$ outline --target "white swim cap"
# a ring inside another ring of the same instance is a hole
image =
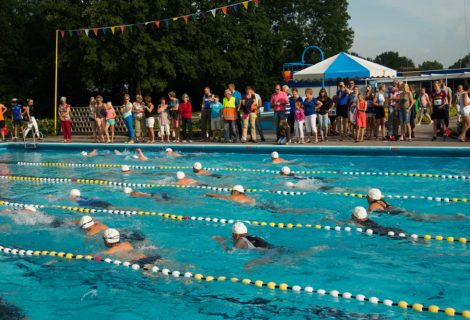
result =
[[[290,188],[294,188],[295,184],[294,183],[289,181],[290,182],[286,182],[286,187]]]
[[[289,175],[291,173],[291,169],[289,167],[286,166],[282,167],[281,172],[281,173],[285,175]]]
[[[366,209],[363,207],[355,207],[353,211],[353,214],[357,219],[362,220],[366,219],[368,215]]]
[[[121,168],[122,173],[123,172],[127,172],[130,171],[130,167],[127,165],[122,165]]]
[[[193,169],[197,170],[201,170],[202,168],[202,164],[200,162],[196,162],[195,164],[194,162]]]
[[[82,156],[86,156],[89,154],[85,151],[82,151],[81,154]]]
[[[272,152],[271,156],[274,160],[275,159],[279,158],[279,153],[275,151],[273,152]]]
[[[382,199],[383,196],[380,190],[376,188],[373,188],[368,191],[367,196],[373,200],[378,200]]]
[[[185,173],[181,171],[178,171],[176,174],[178,180],[184,179],[185,177]]]
[[[120,236],[119,231],[115,229],[110,228],[106,230],[105,230],[103,235],[103,239],[108,243],[112,244],[117,243],[120,241]]]
[[[174,151],[170,148],[168,148],[164,151],[167,153],[170,153]]]
[[[37,211],[35,207],[31,205],[28,205],[24,207],[24,209],[32,212],[36,212]]]
[[[240,222],[236,222],[233,226],[232,229],[232,233],[235,234],[247,234],[248,232],[247,228],[244,223]]]
[[[128,187],[125,187],[123,191],[124,191],[125,194],[131,194],[133,192],[132,188]]]
[[[95,224],[92,217],[88,215],[84,215],[80,220],[79,224],[81,229],[87,229],[91,227]]]
[[[231,189],[234,191],[236,191],[240,193],[244,193],[244,187],[241,185],[236,185]]]
[[[81,195],[81,194],[80,190],[76,189],[72,189],[70,192],[70,196],[73,197],[80,197]]]

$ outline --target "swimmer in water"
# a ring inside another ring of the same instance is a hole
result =
[[[170,148],[167,148],[165,151],[165,152],[167,156],[176,157],[180,157],[183,156],[179,153],[174,151]]]
[[[129,152],[126,148],[123,152],[119,152],[121,151],[115,149],[113,152],[115,153],[113,154],[120,156],[125,155],[129,155]]]
[[[140,148],[136,148],[135,150],[137,154],[139,160],[142,161],[148,161],[148,158],[145,156]]]
[[[85,157],[92,157],[97,155],[97,149],[93,149],[93,150],[89,152],[83,151],[81,153],[82,156]]]
[[[218,174],[213,174],[206,170],[202,168],[202,164],[199,162],[197,162],[193,164],[193,173],[194,173],[198,176],[206,176],[218,178],[221,178],[222,176]]]
[[[135,172],[133,171],[132,171],[128,165],[122,165],[121,168],[121,172],[124,174],[131,174]]]
[[[273,152],[272,152],[271,156],[272,164],[274,164],[287,163],[288,161],[282,158],[280,158],[279,153],[275,151]]]
[[[285,166],[283,167],[282,167],[279,173],[281,177],[295,177],[295,174],[291,172],[291,169],[289,167]]]
[[[144,198],[151,198],[160,201],[169,201],[170,199],[167,193],[163,193],[160,195],[159,195],[155,193],[149,193],[139,192],[132,189],[128,187],[125,187],[123,191],[126,194],[133,197]]]
[[[2,211],[1,214],[10,215],[15,223],[23,225],[37,225],[35,224],[46,225],[55,228],[60,227],[63,223],[63,222],[51,216],[37,211],[36,207],[28,205],[23,208],[15,210],[7,209]]]
[[[186,186],[191,185],[196,185],[198,182],[196,180],[188,178],[187,179],[184,173],[185,172],[179,171],[176,174],[177,180],[179,180],[175,183],[178,185],[182,185]]]
[[[243,204],[255,204],[256,200],[253,198],[245,195],[244,187],[240,185],[237,185],[232,188],[231,193],[230,195],[208,194],[204,195],[207,197],[220,199],[227,200]]]
[[[97,199],[89,198],[82,197],[81,194],[80,190],[76,189],[72,189],[70,192],[69,197],[72,201],[74,201],[78,204],[83,207],[96,207],[109,209],[113,207],[111,204],[105,201]]]
[[[366,198],[369,204],[368,211],[369,212],[383,213],[391,215],[402,215],[417,221],[425,221],[448,220],[463,220],[470,219],[470,217],[461,214],[449,215],[437,215],[416,213],[405,210],[400,208],[394,207],[389,204],[383,199],[382,191],[376,188],[373,188],[368,191]]]
[[[16,306],[12,304],[8,303],[1,298],[0,299],[0,320],[26,320],[28,319],[22,310]]]
[[[226,252],[232,251],[238,249],[246,249],[250,250],[255,249],[262,249],[260,250],[268,249],[272,246],[263,239],[257,236],[249,235],[247,228],[244,223],[240,222],[236,222],[232,227],[232,234],[233,246],[231,250],[228,246],[226,239],[220,236],[216,236],[212,237]]]
[[[91,216],[85,215],[79,220],[75,220],[70,223],[74,224],[78,224],[81,230],[85,231],[85,232],[88,237],[91,237],[96,235],[108,229],[108,227],[99,221],[98,220],[94,220]]]

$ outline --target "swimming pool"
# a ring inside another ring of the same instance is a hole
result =
[[[249,153],[196,151],[186,148],[180,158],[168,158],[160,148],[144,150],[150,161],[141,163],[128,154],[116,156],[109,150],[100,150],[98,156],[91,158],[80,157],[80,149],[46,148],[35,150],[8,149],[1,151],[0,176],[45,177],[50,181],[0,178],[0,196],[10,202],[44,205],[40,211],[66,222],[79,218],[82,213],[73,210],[78,206],[67,197],[71,188],[79,188],[83,196],[99,198],[111,203],[118,214],[94,213],[95,218],[114,228],[142,231],[146,239],[137,246],[148,254],[159,254],[170,261],[158,267],[204,275],[204,279],[145,274],[125,267],[83,259],[63,259],[39,255],[21,257],[0,252],[0,297],[18,306],[30,319],[73,319],[105,317],[111,319],[233,318],[392,319],[443,319],[445,315],[387,306],[303,291],[308,286],[328,292],[334,290],[370,297],[415,303],[466,310],[470,307],[468,292],[470,288],[469,257],[466,245],[458,241],[447,242],[446,237],[451,236],[456,240],[470,235],[470,220],[421,222],[399,215],[372,214],[372,219],[385,226],[398,227],[410,235],[430,235],[434,238],[428,241],[369,235],[354,230],[334,230],[336,224],[323,218],[348,219],[354,206],[366,206],[366,199],[357,197],[378,186],[386,195],[395,195],[389,201],[395,206],[420,214],[469,216],[467,197],[470,172],[465,154],[445,158],[421,156],[424,152],[398,156],[357,154],[342,155],[338,148],[335,155],[318,153],[299,155],[304,149],[282,148],[281,156],[294,162],[287,165],[305,176],[317,178],[304,183],[307,190],[287,189],[286,181],[297,181],[259,170],[278,171],[283,165],[271,165],[268,148],[249,149]],[[76,226],[66,225],[53,228],[35,219],[20,218],[10,215],[0,215],[0,245],[4,247],[98,255],[104,249],[101,238],[86,239]],[[219,235],[230,238],[231,220],[250,221],[249,232],[262,237],[283,250],[258,266],[251,264],[266,256],[258,252],[224,252],[211,237]],[[220,193],[236,184],[243,184],[257,201],[256,206],[242,205],[204,197],[206,193]],[[129,197],[122,192],[123,186],[100,183],[93,180],[129,183],[135,190],[169,194],[169,202]],[[171,187],[178,169],[214,190]],[[204,167],[235,170],[219,170],[220,178],[193,176],[188,168],[198,160]],[[243,279],[289,284],[286,291],[242,284]],[[120,164],[136,165],[131,174],[121,174]],[[84,165],[113,164],[118,166],[65,166],[65,162]],[[226,276],[226,281],[206,281],[209,276]],[[302,287],[300,292],[292,291],[294,284]],[[445,236],[443,241],[434,240],[437,235]],[[239,283],[230,282],[231,277],[239,278]],[[141,166],[157,166],[162,168],[138,168]],[[431,173],[447,177],[428,177]],[[16,208],[2,205],[0,210]],[[403,176],[411,172],[421,176]],[[153,184],[149,188],[136,184]],[[168,213],[167,219],[157,213]],[[121,210],[136,215],[120,214]],[[50,180],[60,178],[72,181]]]

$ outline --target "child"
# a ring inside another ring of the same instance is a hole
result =
[[[295,102],[295,106],[294,121],[295,119],[294,125],[296,140],[297,144],[298,143],[304,144],[304,129],[303,129],[305,122],[305,114],[303,108],[303,102],[301,101],[297,101]]]
[[[167,138],[167,142],[170,142],[170,125],[168,113],[168,105],[166,102],[165,98],[161,98],[160,103],[157,109],[158,116],[158,120],[160,128],[161,142],[164,142],[165,135],[165,133]]]
[[[23,124],[22,107],[19,103],[18,105],[18,101],[15,97],[11,102],[12,108],[12,113],[13,125],[14,131],[13,129],[14,134],[13,141],[16,141],[18,137],[18,129],[20,129],[21,134],[23,130]]]
[[[192,105],[190,101],[189,102],[189,97],[186,93],[182,95],[183,101],[180,105],[180,112],[182,120],[182,129],[183,139],[187,141],[185,142],[191,143],[192,141]]]
[[[221,134],[222,122],[221,115],[222,105],[219,101],[219,95],[214,95],[213,100],[210,105],[211,111],[211,128],[213,141],[217,141],[220,142],[221,140]]]
[[[356,133],[356,143],[359,142],[363,142],[364,140],[364,134],[366,126],[367,117],[366,116],[367,104],[362,93],[358,93],[357,98],[358,100],[356,108],[356,124],[357,128]]]
[[[106,120],[105,131],[107,139],[107,143],[114,143],[115,125],[115,121],[116,115],[115,111],[111,102],[107,102],[106,105]],[[109,133],[109,128],[111,128],[111,138],[110,140]]]
[[[280,137],[277,142],[277,143],[281,145],[288,144],[289,138],[290,126],[289,128],[288,120],[281,120],[279,125],[279,129]]]

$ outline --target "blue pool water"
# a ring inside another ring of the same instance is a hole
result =
[[[466,245],[444,241],[416,242],[354,232],[317,230],[313,228],[285,229],[248,225],[250,233],[260,236],[282,249],[282,253],[269,257],[258,252],[224,252],[211,237],[220,235],[230,239],[230,225],[203,221],[175,221],[149,216],[125,216],[96,213],[95,217],[110,227],[141,231],[146,239],[137,246],[146,254],[160,254],[168,260],[162,265],[170,269],[207,275],[243,278],[319,288],[393,300],[455,308],[459,311],[470,308],[470,290],[469,255]],[[282,291],[228,282],[200,282],[160,276],[148,277],[139,272],[108,264],[71,260],[60,260],[49,257],[18,257],[0,253],[0,298],[19,306],[30,319],[96,319],[102,317],[108,319],[227,319],[284,319],[443,319],[443,314],[418,313],[413,311],[303,292]],[[15,202],[47,205],[77,205],[67,198],[71,188],[79,188],[83,196],[99,198],[126,210],[154,211],[187,216],[214,217],[239,220],[310,224],[336,225],[323,218],[348,219],[354,206],[367,206],[365,199],[328,195],[321,191],[364,193],[371,187],[378,187],[386,194],[470,198],[469,181],[463,180],[394,176],[360,176],[315,174],[306,196],[286,196],[267,192],[250,194],[258,201],[255,206],[236,204],[203,196],[208,190],[165,187],[137,190],[169,194],[170,201],[163,202],[126,196],[120,188],[101,185],[0,180],[0,197]],[[118,168],[95,168],[24,166],[16,165],[17,161],[95,163],[190,166],[197,160],[207,167],[279,170],[283,165],[272,165],[268,154],[206,153],[186,151],[181,158],[169,158],[159,150],[145,151],[150,160],[144,164],[127,155],[117,156],[109,151],[100,151],[98,157],[82,158],[79,150],[2,150],[1,155],[0,174],[57,178],[91,178],[122,182],[166,184],[175,182],[175,170],[136,170],[131,174],[123,175]],[[388,172],[418,172],[469,176],[468,158],[451,157],[320,155],[286,155],[293,170]],[[86,254],[97,254],[105,248],[100,237],[86,239],[76,226],[48,227],[36,219],[21,218],[0,214],[0,245],[35,250],[49,250]],[[402,216],[373,214],[372,219],[383,225],[402,229],[408,233],[439,235],[470,238],[470,220],[418,221]],[[239,183],[248,188],[286,190],[285,183],[292,180],[265,173],[230,171],[221,171],[222,178],[196,177],[186,168],[186,175],[210,186],[229,187]],[[469,203],[450,203],[413,199],[392,199],[392,205],[417,213],[442,216],[459,214],[470,219]],[[66,222],[80,218],[80,214],[59,209],[43,208],[41,212]],[[264,264],[250,266],[263,258]]]

